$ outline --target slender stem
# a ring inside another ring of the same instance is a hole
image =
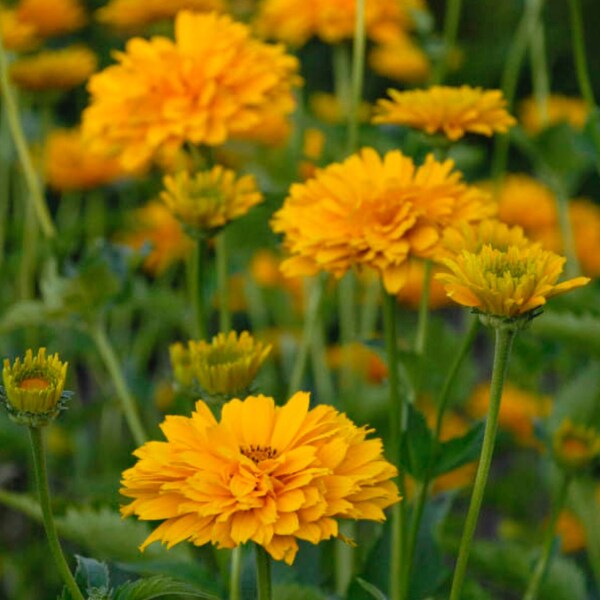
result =
[[[472,542],[477,523],[491,465],[497,429],[501,398],[513,340],[515,335],[515,331],[501,328],[496,328],[496,336],[495,351],[490,393],[489,413],[486,422],[483,443],[473,490],[462,537],[449,600],[460,600]]]
[[[407,583],[411,575],[418,536],[423,513],[432,479],[432,472],[440,447],[440,441],[443,418],[447,407],[450,391],[462,364],[473,343],[480,325],[479,317],[471,317],[468,331],[462,337],[462,343],[446,376],[437,405],[437,413],[434,437],[434,445],[431,452],[431,460],[425,472],[416,500],[412,515],[407,548],[406,567],[406,577]]]
[[[339,539],[335,541],[335,576],[336,584],[335,593],[341,598],[346,597],[348,587],[355,575],[355,562],[356,554],[352,546]],[[357,530],[355,521],[344,520],[339,523],[340,533],[350,539],[356,539]]]
[[[311,347],[310,351],[311,355],[311,364],[318,401],[320,403],[333,403],[335,396],[334,386],[326,359],[326,346],[324,329],[323,324],[322,312],[319,311],[317,324],[313,333]]]
[[[381,289],[377,279],[374,277],[366,283],[365,297],[361,317],[359,332],[362,339],[367,339],[372,337],[377,323],[379,304]]]
[[[550,85],[545,43],[545,33],[544,24],[540,21],[538,23],[534,33],[530,41],[530,50],[532,79],[534,95],[540,117],[540,121],[543,127],[548,123],[548,99],[550,92]]]
[[[560,487],[552,508],[550,519],[547,526],[544,539],[542,553],[539,560],[536,565],[523,600],[536,600],[538,596],[540,587],[542,583],[550,563],[557,521],[567,497],[572,478],[567,474],[563,475]]]
[[[355,306],[356,292],[356,279],[353,272],[349,272],[339,281],[338,288],[339,339],[341,347],[341,356],[342,362],[340,370],[340,392],[345,403],[349,393],[353,390],[356,378],[352,366],[352,349],[351,344],[355,340],[356,332],[355,322],[356,322]]]
[[[437,64],[432,76],[432,85],[439,84],[443,81],[447,72],[452,52],[455,48],[461,9],[462,0],[449,0],[447,4],[447,9],[445,17],[443,37],[444,39],[444,53],[441,60]]]
[[[10,202],[11,176],[11,164],[12,142],[10,135],[7,111],[4,103],[0,108],[0,267],[4,261],[6,240],[8,229],[8,219]]]
[[[271,570],[270,557],[262,546],[255,543],[257,582],[257,596],[258,600],[271,600]]]
[[[101,191],[93,190],[86,193],[84,198],[85,216],[85,230],[88,244],[92,243],[99,238],[103,238],[106,234],[106,211],[107,202]]]
[[[563,245],[563,252],[567,259],[565,266],[565,275],[570,278],[578,276],[580,272],[579,260],[578,260],[574,235],[573,228],[569,211],[569,199],[563,184],[554,180],[552,187],[555,193],[559,223]]]
[[[424,355],[426,348],[429,320],[429,304],[430,290],[432,275],[432,261],[428,258],[424,263],[423,283],[419,307],[417,331],[415,342],[415,352],[420,356]]]
[[[230,579],[229,596],[230,600],[241,600],[240,588],[242,559],[242,547],[237,545],[231,552]]]
[[[362,98],[364,82],[365,60],[366,36],[365,8],[366,0],[355,0],[356,13],[353,48],[352,77],[350,100],[350,111],[348,123],[348,154],[352,153],[356,151],[358,147],[359,119],[360,106]]]
[[[333,46],[333,68],[334,88],[337,101],[343,112],[344,117],[348,117],[350,113],[351,79],[351,72],[350,65],[351,61],[350,48],[347,43],[343,42]]]
[[[215,239],[217,280],[219,304],[219,327],[220,331],[226,333],[231,330],[231,320],[229,290],[228,269],[228,252],[226,230],[223,230]]]
[[[53,239],[56,235],[56,230],[46,203],[38,176],[34,167],[22,127],[15,93],[9,76],[7,56],[0,35],[0,87],[3,93],[3,104],[7,114],[8,122],[13,140],[36,212],[37,218],[42,231],[46,238]]]
[[[400,465],[399,457],[404,435],[403,416],[404,409],[403,398],[400,392],[400,383],[398,374],[399,360],[397,341],[396,302],[395,296],[384,291],[384,331],[386,352],[388,361],[389,406],[390,424],[390,454],[393,464],[398,465],[399,475],[399,486],[400,492],[404,497],[404,473]],[[400,502],[392,508],[392,527],[390,581],[389,591],[391,600],[401,600],[404,587],[403,579],[406,538],[406,518],[404,502]]]
[[[55,561],[58,571],[71,595],[76,600],[85,600],[75,581],[62,551],[53,516],[51,507],[44,446],[40,428],[30,427],[29,430],[33,456],[34,470],[40,505],[45,530],[51,553]]]
[[[137,445],[141,446],[147,441],[148,437],[140,419],[136,403],[128,387],[115,351],[110,341],[102,324],[99,322],[90,328],[91,336],[104,363],[110,375],[122,407],[123,412],[128,426]]]
[[[19,271],[19,295],[22,300],[35,298],[35,288],[36,268],[39,230],[37,221],[35,217],[35,208],[32,202],[28,199],[21,179],[19,178],[17,182],[18,200],[24,200],[24,214],[22,244]]]
[[[190,287],[190,296],[194,311],[194,336],[199,340],[207,338],[207,312],[205,299],[204,280],[206,268],[206,241],[202,238],[196,239],[196,247],[191,256],[189,285]]]

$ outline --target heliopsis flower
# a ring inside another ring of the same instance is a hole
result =
[[[300,46],[306,43],[311,37],[316,36],[327,43],[334,44],[353,37],[356,17],[356,3],[352,0],[329,0],[325,3],[321,0],[263,0],[259,7],[255,25],[258,32],[265,37],[279,40],[294,46]],[[423,8],[423,2],[418,0],[370,0],[365,7],[365,19],[367,35],[378,42],[395,38],[412,26],[410,11]]]
[[[569,214],[573,230],[576,253],[583,273],[591,277],[600,277],[600,206],[592,201],[584,199],[576,199],[569,202]]]
[[[40,40],[37,36],[37,28],[31,23],[21,21],[18,17],[16,10],[12,9],[8,9],[0,6],[0,34],[4,48],[10,50],[18,52],[27,51],[39,45]]]
[[[543,129],[559,123],[567,123],[576,129],[582,130],[589,116],[590,112],[589,106],[582,98],[568,97],[561,95],[552,95],[548,97],[545,107],[545,114],[543,113],[540,105],[535,98],[528,98],[522,101],[519,106],[519,119],[522,126],[528,133],[535,134],[539,132]]]
[[[414,43],[408,35],[400,35],[397,39],[374,47],[369,54],[369,66],[378,74],[402,82],[415,84],[424,82],[429,76],[431,69],[430,60],[420,47]]]
[[[42,426],[53,420],[66,405],[67,393],[63,391],[65,382],[68,363],[60,361],[58,354],[46,356],[46,348],[40,348],[34,357],[32,349],[28,349],[23,360],[18,356],[12,365],[9,360],[5,359],[2,375],[4,386],[2,390],[2,395],[10,416],[16,422],[34,427]]]
[[[19,20],[34,26],[37,35],[43,38],[57,36],[77,30],[84,26],[87,20],[83,5],[77,0],[20,0],[15,8]]]
[[[450,140],[455,141],[470,133],[491,136],[495,133],[504,133],[517,122],[506,110],[506,101],[499,90],[486,90],[464,86],[459,87],[433,86],[426,90],[413,90],[401,92],[391,89],[387,92],[391,99],[380,99],[377,104],[373,123],[403,125],[423,130],[429,134],[442,133]]]
[[[461,180],[461,174],[453,169],[453,161],[437,162],[430,154],[422,166],[416,167],[411,159],[398,151],[390,151],[382,158],[372,148],[366,148],[339,164],[333,164],[322,170],[318,170],[314,179],[292,186],[282,208],[273,216],[272,229],[285,235],[284,244],[292,256],[281,265],[284,274],[293,276],[312,275],[323,269],[339,278],[352,266],[365,265],[379,272],[388,292],[395,293],[404,285],[408,274],[408,260],[410,256],[429,257],[434,252],[440,238],[440,232],[454,220],[477,221],[490,216],[491,210],[487,196],[469,188]]]
[[[194,243],[184,232],[180,223],[162,202],[154,200],[139,208],[134,211],[131,220],[131,225],[126,232],[121,233],[118,238],[121,243],[138,250],[149,246],[143,265],[144,270],[154,275],[159,275],[175,262],[185,259],[193,249]]]
[[[214,11],[221,11],[225,8],[223,0],[111,0],[95,12],[97,20],[114,28],[127,31],[137,30],[156,22],[174,18],[177,13],[182,10],[188,10],[196,12]]]
[[[348,107],[345,107],[337,96],[333,94],[322,92],[314,92],[309,99],[309,105],[315,117],[329,124],[335,125],[345,123],[348,117]],[[360,122],[365,122],[369,120],[372,110],[371,104],[361,101],[358,112],[358,117]]]
[[[387,366],[384,360],[378,355],[376,351],[361,343],[357,342],[353,342],[345,345],[338,345],[328,348],[326,354],[327,364],[330,369],[337,370],[342,369],[344,364],[349,364],[353,372],[361,376],[368,382],[374,384],[379,384],[388,377],[388,372]]]
[[[136,451],[137,464],[123,473],[122,494],[133,500],[121,509],[123,516],[135,515],[142,520],[163,520],[144,542],[141,549],[158,540],[170,547],[182,541],[189,541],[198,546],[211,543],[221,548],[232,548],[250,541],[260,545],[275,559],[292,564],[298,549],[297,540],[305,540],[315,544],[338,535],[338,518],[346,518],[382,521],[386,518],[383,510],[399,500],[397,489],[391,478],[396,475],[396,468],[383,458],[381,439],[365,439],[370,430],[357,427],[345,416],[325,404],[309,410],[309,394],[298,391],[283,407],[276,407],[273,399],[262,395],[232,400],[223,406],[220,422],[216,420],[204,402],[198,401],[192,417],[170,416],[160,425],[167,441],[147,443]]]
[[[282,45],[269,45],[252,38],[247,26],[215,13],[204,14],[181,11],[175,20],[175,41],[158,36],[148,40],[133,38],[127,44],[125,52],[115,53],[118,64],[109,67],[91,78],[88,88],[91,95],[91,104],[83,113],[83,130],[102,152],[119,155],[125,168],[132,171],[146,164],[162,151],[172,153],[186,143],[215,146],[256,129],[265,117],[275,111],[287,117],[295,106],[291,88],[299,83],[297,58],[286,54]]]
[[[556,534],[560,539],[562,552],[567,553],[574,553],[584,549],[587,545],[587,531],[583,524],[576,514],[566,508],[560,512],[556,525]]]
[[[457,303],[474,308],[479,312],[495,317],[509,318],[532,315],[531,311],[544,305],[549,298],[587,284],[590,280],[585,277],[578,277],[560,283],[556,283],[563,269],[565,258],[545,250],[538,244],[521,247],[512,245],[507,248],[496,248],[489,244],[484,245],[477,253],[463,250],[452,258],[442,258],[441,262],[448,268],[449,272],[436,275],[437,279],[443,282],[449,296]]]
[[[251,207],[262,202],[263,198],[253,175],[247,175],[237,178],[235,173],[218,165],[207,171],[200,171],[191,176],[186,170],[173,175],[166,175],[163,180],[165,189],[161,194],[161,199],[173,214],[186,226],[187,230],[202,234],[215,231],[234,219],[247,213]]]
[[[53,188],[60,191],[89,190],[114,181],[122,175],[122,170],[118,162],[114,159],[93,153],[83,139],[79,129],[57,129],[50,132],[46,140],[44,151],[44,172],[47,183]]]
[[[271,345],[256,341],[246,330],[239,335],[233,331],[228,334],[220,333],[209,343],[203,340],[197,341],[190,340],[186,347],[179,343],[173,344],[170,348],[171,361],[176,380],[185,387],[189,387],[195,380],[203,390],[212,396],[217,395],[233,396],[243,393],[247,393],[261,366],[271,350]]]
[[[97,57],[91,50],[83,46],[73,46],[58,50],[44,50],[35,55],[18,59],[10,66],[10,75],[15,84],[24,89],[32,91],[66,91],[78,86],[85,82],[97,68]]]
[[[420,305],[423,289],[425,268],[423,261],[416,259],[409,259],[407,277],[404,285],[397,294],[397,298],[400,303],[416,310]],[[439,309],[452,303],[449,299],[442,284],[432,277],[429,284],[429,301],[428,305],[430,309]],[[439,271],[438,267],[434,266],[432,272],[433,275]]]
[[[552,440],[552,449],[555,460],[564,470],[577,473],[588,470],[600,456],[600,432],[594,428],[574,423],[568,419],[563,421],[553,435]]]

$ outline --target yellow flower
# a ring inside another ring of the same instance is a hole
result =
[[[42,426],[53,420],[66,405],[67,394],[63,393],[68,363],[60,361],[58,354],[46,356],[46,348],[40,348],[34,357],[32,349],[28,349],[22,362],[19,356],[12,365],[9,360],[5,359],[2,375],[4,387],[2,393],[10,417],[18,423],[36,427]]]
[[[148,163],[161,151],[172,153],[186,143],[215,146],[257,129],[264,118],[274,111],[285,117],[295,108],[292,86],[299,84],[297,59],[285,53],[283,46],[266,44],[252,38],[247,26],[215,13],[203,14],[184,11],[178,13],[175,23],[175,41],[158,36],[148,40],[133,38],[127,43],[126,50],[115,54],[118,63],[91,77],[88,88],[91,95],[91,104],[83,113],[83,129],[103,153],[118,154],[125,169],[133,170]]]
[[[232,220],[247,213],[251,207],[262,202],[263,198],[253,175],[247,175],[237,178],[235,173],[220,166],[216,166],[209,171],[199,171],[192,176],[185,170],[173,175],[164,176],[163,182],[165,189],[161,194],[161,199],[169,209],[187,228],[199,233],[211,232],[222,227]]]
[[[92,153],[83,139],[79,129],[57,129],[50,132],[45,142],[44,157],[44,172],[47,183],[53,188],[61,191],[84,190],[92,189],[114,181],[122,175],[122,170],[116,160]]]
[[[552,440],[552,449],[555,460],[565,470],[577,473],[588,470],[600,456],[600,432],[594,428],[574,423],[568,419],[563,421],[553,435]]]
[[[496,317],[508,318],[519,317],[544,305],[549,298],[587,284],[590,280],[585,277],[579,277],[556,284],[566,259],[542,248],[539,244],[533,244],[521,247],[514,245],[497,249],[490,244],[485,245],[477,252],[463,250],[453,258],[442,258],[441,262],[449,269],[449,273],[438,274],[436,278],[444,283],[448,294],[454,301],[465,306],[472,307],[483,313]]]
[[[276,39],[295,46],[300,46],[306,43],[311,37],[316,36],[328,43],[334,44],[353,38],[356,15],[356,4],[354,0],[273,0],[264,0],[260,5],[255,25],[259,33],[267,38]],[[374,40],[383,41],[396,38],[404,31],[412,26],[411,10],[424,8],[421,0],[370,0],[366,4],[365,18],[367,35]]]
[[[0,6],[0,34],[2,39],[2,43],[5,49],[20,52],[30,50],[40,44],[40,40],[37,36],[37,28],[31,23],[20,20],[15,9],[8,9]]]
[[[137,250],[141,249],[145,246],[150,245],[150,249],[144,261],[143,268],[153,275],[158,275],[165,271],[172,263],[185,259],[195,245],[184,232],[180,223],[162,202],[155,200],[135,210],[131,220],[131,228],[118,236],[120,242]]]
[[[547,417],[551,413],[552,403],[549,397],[536,394],[521,389],[507,382],[503,389],[502,401],[499,416],[499,427],[512,433],[517,441],[524,446],[540,448],[540,442],[535,438],[534,426],[535,420]],[[476,387],[468,400],[466,409],[469,414],[477,419],[484,418],[488,413],[489,403],[490,383],[485,383]]]
[[[221,11],[225,8],[223,0],[111,0],[95,12],[95,16],[98,21],[120,30],[129,31],[142,29],[146,26],[160,21],[174,18],[177,13],[182,10],[188,10],[197,12],[212,11]]]
[[[569,211],[575,242],[576,253],[583,272],[590,277],[600,277],[600,205],[585,199],[576,199],[569,202]]]
[[[574,553],[584,549],[587,545],[587,531],[583,524],[576,514],[567,509],[563,509],[559,515],[556,525],[556,535],[560,537],[561,543],[561,548],[564,553]]]
[[[398,300],[401,304],[406,305],[413,309],[419,308],[423,291],[424,275],[424,266],[423,261],[416,259],[411,259],[409,262],[406,282],[397,295]],[[429,292],[429,305],[430,309],[439,309],[452,303],[449,299],[442,284],[432,277],[430,281]],[[435,265],[433,268],[433,274],[437,273],[439,270]]]
[[[506,102],[499,90],[486,90],[464,86],[458,88],[445,86],[433,86],[426,90],[413,90],[401,92],[391,89],[387,92],[391,99],[382,99],[378,101],[373,123],[404,125],[423,130],[429,134],[441,132],[450,140],[455,141],[470,133],[491,136],[495,133],[504,133],[517,122],[506,110]]]
[[[344,107],[340,101],[335,95],[323,92],[314,92],[309,99],[309,106],[316,117],[326,123],[335,125],[343,123],[347,120],[348,107]],[[364,122],[369,120],[371,113],[371,105],[366,102],[361,102],[359,109],[359,121]]]
[[[58,50],[46,50],[34,55],[18,59],[10,66],[10,74],[13,81],[21,88],[32,91],[66,91],[78,86],[85,82],[97,68],[97,57],[91,50],[83,46],[73,46]]]
[[[544,128],[564,122],[576,129],[583,129],[590,112],[589,107],[585,101],[581,98],[574,98],[561,95],[551,95],[548,99],[546,107],[546,115],[543,115],[539,104],[534,97],[525,99],[520,103],[519,110],[519,119],[523,128],[530,134],[535,134],[539,132]]]
[[[212,339],[211,343],[204,341],[189,341],[186,348],[179,342],[170,347],[171,359],[176,379],[186,388],[195,380],[205,392],[211,395],[225,395],[230,397],[237,394],[246,393],[271,350],[271,345],[256,341],[246,330],[239,335],[233,331],[228,334],[220,333]]]
[[[449,160],[439,164],[430,154],[422,166],[416,167],[411,159],[398,151],[390,151],[382,158],[372,148],[366,148],[339,164],[333,164],[322,170],[318,170],[314,179],[292,186],[282,208],[273,216],[272,227],[276,233],[285,233],[284,244],[292,256],[282,264],[283,273],[290,276],[311,275],[323,269],[339,278],[352,266],[365,265],[379,272],[388,292],[395,293],[403,286],[407,278],[409,256],[431,256],[438,242],[441,230],[455,220],[476,221],[491,215],[487,196],[467,187],[461,180],[461,174],[453,169],[454,163]]]
[[[393,41],[374,47],[369,54],[369,63],[372,69],[380,75],[402,82],[415,84],[424,82],[430,76],[431,64],[427,56],[411,39],[408,35],[402,35]]]
[[[205,403],[199,400],[191,417],[169,416],[161,426],[167,442],[149,442],[135,452],[139,462],[123,473],[122,494],[134,500],[121,509],[124,516],[137,515],[141,520],[164,520],[142,544],[142,549],[158,539],[169,547],[186,540],[198,546],[211,543],[223,548],[232,548],[249,541],[259,544],[275,559],[292,564],[298,549],[297,539],[305,540],[315,544],[338,535],[338,518],[384,521],[383,510],[399,500],[396,486],[391,480],[397,470],[382,457],[382,442],[378,439],[365,439],[370,430],[357,427],[345,416],[325,404],[309,410],[309,394],[298,391],[284,407],[276,407],[273,399],[262,395],[232,400],[223,406],[221,420],[217,422]]]
[[[20,0],[16,7],[16,11],[19,21],[30,24],[35,28],[37,36],[44,38],[57,36],[77,30],[84,26],[87,20],[83,5],[77,0]]]
[[[361,376],[368,382],[374,384],[380,384],[388,377],[388,370],[385,361],[371,348],[359,342],[354,342],[344,345],[337,345],[327,349],[326,357],[329,368],[337,370],[341,369],[347,361],[351,367],[353,372]]]

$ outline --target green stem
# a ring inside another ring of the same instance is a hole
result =
[[[426,348],[429,320],[429,306],[430,290],[432,275],[432,261],[428,259],[424,261],[424,267],[423,284],[419,307],[417,331],[415,342],[415,352],[420,356],[424,355]]]
[[[543,545],[542,555],[536,565],[523,600],[536,600],[538,596],[540,587],[542,583],[550,563],[557,521],[567,497],[571,480],[571,476],[564,475],[556,498],[553,505],[551,515],[546,530]]]
[[[368,339],[372,337],[376,327],[377,322],[380,296],[381,290],[378,279],[374,277],[367,282],[365,292],[365,296],[360,323],[360,337],[363,339]]]
[[[4,103],[0,108],[0,267],[4,261],[10,201],[11,177],[11,163],[12,143],[9,131],[8,116]]]
[[[580,275],[580,268],[576,248],[574,235],[569,210],[569,199],[563,184],[555,181],[552,187],[555,193],[559,223],[563,245],[563,251],[564,255],[567,259],[565,266],[565,276],[572,278]]]
[[[359,120],[360,106],[362,98],[364,82],[365,60],[366,36],[365,8],[366,0],[355,0],[356,13],[353,48],[352,77],[350,99],[350,110],[348,124],[348,154],[355,152],[358,148]]]
[[[339,105],[343,111],[344,116],[349,116],[350,112],[351,80],[351,72],[350,67],[351,59],[349,45],[343,42],[333,46],[333,67],[334,89],[336,98]]]
[[[139,447],[149,440],[139,416],[135,400],[129,390],[115,351],[110,341],[102,324],[98,321],[90,330],[91,336],[114,384],[126,421],[136,443]]]
[[[19,199],[24,199],[24,215],[22,244],[19,271],[19,295],[21,299],[26,300],[31,299],[35,297],[35,286],[38,238],[39,231],[38,227],[38,223],[35,217],[35,207],[32,202],[28,200],[27,195],[24,191],[24,187],[22,182],[19,177],[17,185]]]
[[[41,429],[30,426],[29,430],[32,449],[35,477],[38,491],[39,501],[48,543],[59,573],[74,600],[85,600],[75,581],[63,554],[53,517],[50,500],[45,454]]]
[[[102,238],[106,235],[107,225],[106,221],[107,213],[106,208],[107,204],[105,198],[100,190],[90,190],[84,198],[85,214],[85,230],[88,244],[93,243],[97,238]]]
[[[419,490],[413,512],[408,541],[406,563],[406,582],[410,579],[421,521],[429,490],[434,462],[439,452],[441,431],[443,420],[447,407],[450,392],[460,369],[475,339],[480,323],[479,319],[476,315],[471,320],[468,331],[462,337],[462,343],[446,376],[437,405],[437,413],[433,447],[431,453],[431,460],[428,465]]]
[[[545,43],[545,31],[543,22],[539,22],[530,41],[530,52],[533,89],[535,99],[540,116],[541,127],[545,127],[548,121],[548,99],[550,92],[550,85]]]
[[[386,352],[388,361],[389,408],[390,424],[390,455],[393,463],[399,468],[399,486],[400,492],[404,497],[404,473],[399,461],[400,451],[402,447],[404,432],[404,409],[403,398],[400,392],[400,383],[398,374],[399,358],[397,339],[396,297],[384,291],[384,331]],[[404,587],[402,575],[404,571],[404,563],[406,540],[406,518],[404,502],[399,502],[392,509],[392,527],[390,581],[390,600],[401,600]]]
[[[462,0],[449,0],[447,4],[447,10],[445,16],[443,38],[444,53],[442,58],[437,64],[432,76],[432,85],[440,84],[444,80],[449,64],[449,60],[455,47],[460,16]]]
[[[242,558],[242,547],[237,545],[231,552],[230,581],[229,596],[230,600],[241,600],[240,589]]]
[[[344,404],[348,399],[348,395],[354,388],[355,380],[354,371],[352,367],[352,349],[351,345],[355,338],[356,333],[355,328],[356,317],[355,313],[356,279],[354,273],[349,272],[338,282],[338,303],[339,325],[339,338],[341,349],[340,390]]]
[[[271,600],[272,596],[271,589],[271,570],[270,557],[262,546],[255,544],[256,560],[257,586],[257,596],[258,600]]]
[[[355,575],[355,563],[356,553],[353,547],[340,539],[335,541],[335,574],[336,586],[335,593],[341,598],[346,597],[348,587]],[[340,533],[350,539],[356,539],[357,532],[356,521],[343,520],[339,524]]]
[[[231,314],[229,306],[230,301],[229,294],[228,265],[228,250],[227,243],[226,232],[224,229],[215,239],[216,260],[217,280],[219,304],[219,327],[221,332],[226,333],[231,330]]]
[[[310,351],[311,355],[311,363],[317,397],[319,403],[326,403],[330,404],[334,403],[335,393],[331,375],[327,365],[326,356],[326,344],[323,323],[322,312],[319,311],[316,325],[313,334],[311,347]]]
[[[473,490],[463,532],[449,600],[460,600],[470,552],[490,469],[496,436],[501,399],[513,340],[516,332],[509,329],[497,328],[494,360],[490,392],[489,412],[486,422],[483,443]]]
[[[207,312],[205,298],[204,279],[206,268],[206,241],[202,238],[197,238],[195,252],[192,252],[190,260],[190,270],[189,277],[190,297],[194,312],[194,335],[197,340],[207,339]]]
[[[32,202],[35,207],[38,222],[45,237],[52,240],[56,235],[56,231],[44,197],[42,187],[32,161],[28,146],[22,128],[16,96],[8,72],[8,60],[0,35],[0,87],[3,93],[3,104],[6,111],[8,122],[13,140],[30,194]]]

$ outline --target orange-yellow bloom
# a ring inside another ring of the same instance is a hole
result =
[[[84,26],[87,20],[83,5],[77,0],[20,0],[15,8],[19,21],[30,24],[35,28],[36,35],[44,38],[57,36],[77,30]]]
[[[39,44],[40,40],[37,35],[37,28],[31,23],[20,20],[16,10],[12,9],[8,9],[0,6],[0,34],[2,39],[2,43],[5,49],[20,52],[30,50]]]
[[[411,39],[408,35],[401,35],[397,39],[373,48],[369,55],[369,64],[376,73],[394,80],[414,84],[423,82],[429,77],[431,66],[429,58]]]
[[[582,129],[588,119],[590,112],[589,106],[583,98],[569,97],[561,95],[551,95],[548,99],[545,107],[546,113],[544,114],[539,104],[535,98],[527,98],[520,103],[519,110],[519,116],[522,127],[530,134],[535,134],[547,127],[561,123],[567,123],[576,129]]]
[[[95,75],[90,81],[91,104],[83,113],[83,129],[102,152],[119,154],[124,168],[133,170],[149,162],[161,151],[172,153],[186,143],[216,146],[256,129],[264,117],[275,110],[286,117],[295,105],[291,88],[299,82],[297,59],[285,53],[283,46],[266,44],[252,38],[247,26],[215,13],[204,14],[181,11],[175,19],[175,42],[165,37],[155,37],[149,40],[134,38],[127,43],[126,51],[114,54],[118,63]]]
[[[495,133],[504,133],[517,122],[506,110],[506,102],[499,90],[486,90],[464,86],[458,87],[434,86],[426,90],[413,90],[401,92],[390,88],[388,92],[391,99],[382,99],[378,101],[374,123],[404,125],[423,130],[429,134],[442,133],[449,139],[453,141],[460,139],[467,133],[474,133],[491,137]]]
[[[383,510],[399,500],[397,489],[391,479],[396,473],[396,468],[383,458],[381,439],[365,439],[369,431],[366,427],[358,428],[344,415],[323,404],[309,411],[309,395],[298,391],[284,407],[276,407],[272,397],[250,396],[244,400],[234,399],[223,406],[221,420],[217,421],[204,402],[198,401],[192,417],[170,416],[160,425],[168,441],[147,443],[135,452],[139,462],[123,474],[122,494],[134,500],[122,509],[123,516],[135,515],[144,520],[164,520],[143,543],[142,548],[159,539],[169,547],[186,540],[196,545],[211,543],[223,548],[232,548],[249,541],[259,544],[276,560],[294,561],[300,539],[316,543],[338,535],[338,518],[347,518],[383,521],[385,517]]]
[[[311,275],[323,269],[340,278],[352,266],[365,265],[379,272],[388,291],[395,294],[404,284],[408,273],[408,258],[412,255],[426,257],[434,252],[442,230],[455,220],[477,221],[490,215],[493,211],[486,195],[468,187],[461,180],[461,174],[453,169],[453,161],[437,162],[430,154],[422,166],[416,167],[411,159],[398,151],[390,151],[382,158],[374,149],[366,148],[339,164],[333,164],[322,170],[318,170],[314,179],[292,186],[282,208],[274,215],[272,226],[275,232],[286,234],[284,244],[292,256],[281,265],[284,273],[292,276]]]

